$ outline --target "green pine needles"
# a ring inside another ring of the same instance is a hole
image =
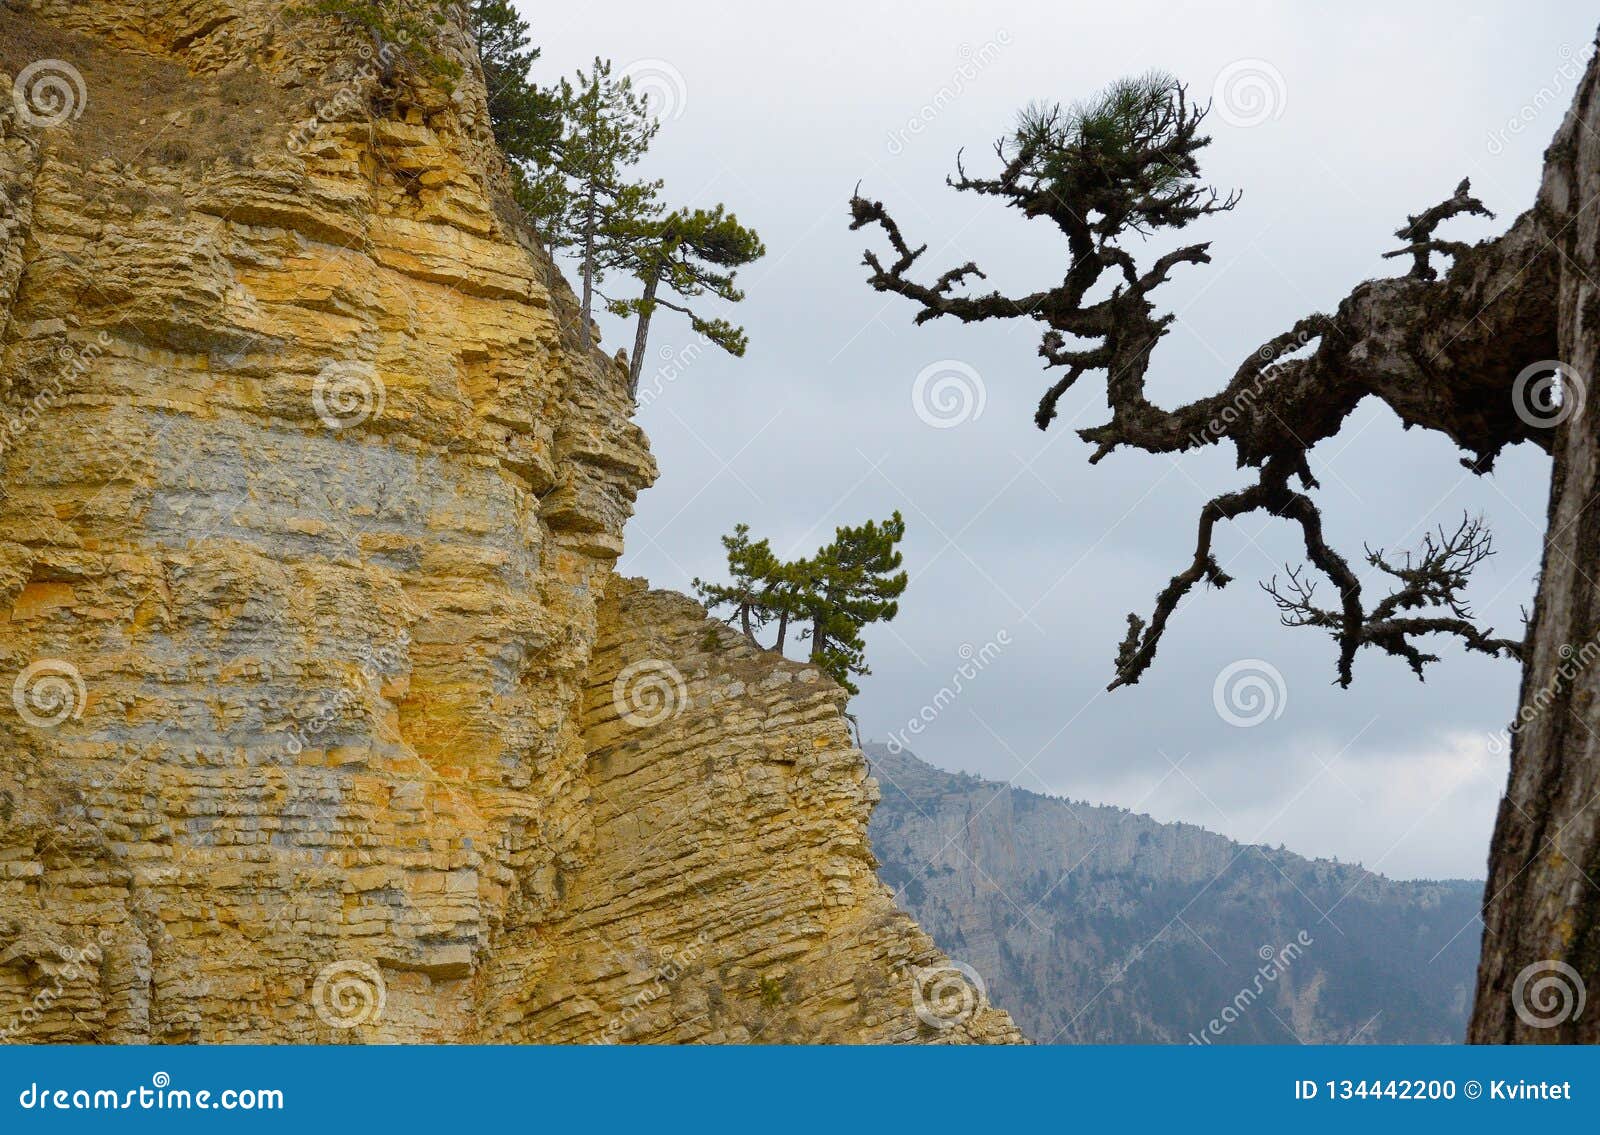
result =
[[[704,318],[683,302],[708,293],[731,303],[744,299],[735,282],[736,269],[761,257],[766,251],[755,230],[744,227],[720,204],[711,210],[675,210],[663,216],[641,218],[632,228],[619,261],[642,283],[642,294],[637,298],[611,302],[608,307],[615,314],[636,317],[636,330],[629,375],[630,393],[637,393],[653,314],[660,307],[686,315],[696,333],[736,357],[743,357],[748,341],[743,329],[722,318]]]
[[[749,343],[743,328],[704,308],[703,299],[737,304],[745,295],[735,282],[737,270],[766,254],[761,239],[723,205],[669,208],[662,200],[664,183],[638,172],[661,128],[630,76],[602,58],[551,85],[540,85],[531,74],[541,52],[531,41],[531,29],[509,0],[306,0],[294,13],[336,19],[370,39],[387,81],[398,66],[407,66],[447,90],[461,77],[461,66],[440,50],[440,32],[460,11],[465,14],[478,49],[493,133],[512,170],[514,199],[549,249],[572,256],[579,274],[579,338],[586,349],[594,344],[593,319],[596,305],[635,323],[629,370],[629,394],[637,394],[654,317],[662,308],[686,316],[695,335],[735,356],[743,356]],[[636,295],[607,295],[601,290],[608,278],[621,275],[639,286]]]
[[[870,673],[862,631],[871,623],[891,621],[898,613],[898,600],[909,582],[898,546],[906,530],[898,510],[887,521],[837,527],[834,540],[808,558],[784,561],[771,550],[769,540],[751,541],[749,526],[741,523],[722,542],[727,555],[729,583],[710,583],[696,578],[692,585],[711,611],[726,610],[726,621],[737,625],[751,641],[760,644],[758,633],[775,626],[774,650],[783,652],[791,626],[798,629],[797,638],[810,644],[809,660],[853,695],[860,691],[851,678]]]
[[[290,14],[299,17],[330,17],[361,31],[369,40],[385,79],[390,78],[398,67],[407,65],[428,81],[449,92],[462,74],[461,65],[438,49],[439,32],[448,24],[456,0],[308,0],[290,10]]]
[[[736,356],[743,356],[748,341],[742,328],[691,303],[707,296],[732,304],[744,298],[735,281],[736,270],[766,253],[760,239],[720,203],[710,208],[667,208],[661,199],[665,184],[638,172],[661,128],[629,75],[617,72],[609,60],[597,57],[591,66],[544,88],[533,82],[530,71],[540,52],[529,41],[530,30],[507,0],[472,0],[470,14],[489,90],[489,107],[496,137],[514,169],[517,201],[548,248],[574,258],[580,279],[579,336],[586,348],[593,345],[592,320],[598,300],[614,315],[635,320],[629,371],[630,395],[637,392],[655,312],[663,308],[685,315],[697,335]],[[607,296],[601,287],[616,274],[638,283],[637,296]]]

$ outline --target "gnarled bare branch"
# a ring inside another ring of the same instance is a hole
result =
[[[1381,550],[1366,549],[1366,563],[1400,582],[1400,586],[1364,613],[1352,629],[1342,613],[1317,606],[1314,600],[1316,584],[1302,569],[1288,568],[1287,582],[1280,587],[1276,577],[1261,585],[1275,601],[1284,625],[1320,627],[1358,648],[1372,646],[1406,661],[1421,679],[1426,665],[1438,657],[1419,648],[1413,640],[1428,635],[1447,635],[1458,639],[1466,649],[1494,656],[1523,658],[1523,641],[1494,637],[1493,629],[1478,629],[1463,593],[1474,568],[1493,553],[1492,538],[1482,519],[1465,516],[1453,533],[1442,528],[1425,536],[1421,548],[1394,562]]]
[[[1420,667],[1431,659],[1411,641],[1425,634],[1450,634],[1482,652],[1515,656],[1521,645],[1474,628],[1458,593],[1488,537],[1478,527],[1424,551],[1415,568],[1369,559],[1380,572],[1424,571],[1369,611],[1363,604],[1360,580],[1323,535],[1309,455],[1317,443],[1335,435],[1361,400],[1377,396],[1409,426],[1438,430],[1465,450],[1464,466],[1485,473],[1505,446],[1526,440],[1549,451],[1552,432],[1513,412],[1511,379],[1532,361],[1555,357],[1554,292],[1559,266],[1540,211],[1529,211],[1498,239],[1471,245],[1437,238],[1438,226],[1459,215],[1492,216],[1462,180],[1451,197],[1408,219],[1398,232],[1414,262],[1409,275],[1361,283],[1332,313],[1311,314],[1261,344],[1217,393],[1171,410],[1154,406],[1144,392],[1152,355],[1174,318],[1157,312],[1151,297],[1177,266],[1210,262],[1205,242],[1178,247],[1142,269],[1120,238],[1179,227],[1238,202],[1200,184],[1197,152],[1209,141],[1198,132],[1207,108],[1190,106],[1182,84],[1145,79],[1118,86],[1087,108],[1034,107],[996,148],[1002,169],[990,179],[970,176],[959,158],[952,188],[999,197],[1031,218],[1049,219],[1066,238],[1067,272],[1059,285],[1021,297],[963,295],[961,286],[980,271],[971,262],[922,285],[908,275],[927,246],[911,249],[881,202],[852,198],[852,228],[879,225],[898,255],[887,269],[869,249],[864,256],[873,288],[913,299],[918,323],[949,314],[966,321],[1026,317],[1046,324],[1038,351],[1047,370],[1061,369],[1041,397],[1034,421],[1043,430],[1055,419],[1060,399],[1088,373],[1105,373],[1109,420],[1077,432],[1093,446],[1091,464],[1122,447],[1169,454],[1230,440],[1240,467],[1259,470],[1254,484],[1216,497],[1202,509],[1194,557],[1159,595],[1149,621],[1132,614],[1111,687],[1135,683],[1152,662],[1168,620],[1196,584],[1229,582],[1210,550],[1215,523],[1262,509],[1299,525],[1310,564],[1337,589],[1337,604],[1294,616],[1335,635],[1338,681],[1348,685],[1358,649],[1375,645]],[[1443,279],[1429,260],[1435,252],[1454,257]],[[1436,603],[1450,589],[1442,611],[1425,616],[1406,613]]]

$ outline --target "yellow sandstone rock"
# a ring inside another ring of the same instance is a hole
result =
[[[1011,1021],[963,984],[877,880],[864,830],[876,789],[844,726],[840,691],[814,671],[754,648],[687,601],[614,575],[624,522],[656,472],[616,361],[579,347],[573,295],[514,213],[474,70],[452,98],[412,76],[385,88],[339,25],[240,0],[82,4],[67,0],[5,0],[0,15],[0,91],[34,92],[0,104],[0,1038],[84,1042],[405,1041],[1017,1041]],[[451,51],[472,58],[464,33],[449,29]]]

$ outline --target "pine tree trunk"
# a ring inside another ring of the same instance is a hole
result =
[[[789,618],[788,612],[781,612],[779,619],[777,637],[774,649],[781,654],[783,650],[785,642],[787,625]]]
[[[1600,679],[1600,470],[1600,356],[1596,334],[1600,304],[1600,211],[1593,206],[1600,189],[1600,101],[1592,63],[1567,119],[1549,150],[1539,204],[1561,259],[1557,328],[1559,358],[1587,381],[1581,407],[1557,429],[1544,556],[1511,751],[1511,770],[1492,845],[1484,910],[1485,927],[1470,1041],[1484,1043],[1600,1043],[1600,1003],[1574,1013],[1591,996],[1600,997]],[[1577,404],[1576,392],[1566,387],[1562,405]]]
[[[586,199],[584,230],[584,246],[582,270],[582,292],[580,322],[580,332],[582,345],[586,351],[593,346],[591,329],[595,266],[596,234],[596,198],[592,187]]]
[[[646,349],[650,321],[653,313],[653,303],[659,284],[659,276],[652,275],[646,278],[639,314],[633,351],[630,361],[630,396],[636,397]]]

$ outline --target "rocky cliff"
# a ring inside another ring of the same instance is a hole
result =
[[[876,789],[845,732],[838,690],[814,671],[750,648],[686,601],[616,577],[622,525],[655,471],[616,361],[578,347],[572,294],[514,214],[464,33],[442,33],[467,73],[452,95],[398,68],[335,23],[244,0],[2,0],[0,167],[0,803],[0,1028],[9,1039],[89,1042],[384,1041],[979,1041],[1019,1039],[1007,1016],[984,1005],[876,880],[864,830]]]
[[[909,753],[869,744],[866,753],[884,794],[869,831],[885,879],[941,947],[987,979],[987,994],[1040,1043],[1454,1043],[1464,1037],[1480,937],[1481,881],[1393,881],[1354,865],[1304,858],[1284,850],[1241,844],[1191,824],[1166,824],[1120,809],[1049,797],[932,767]]]

